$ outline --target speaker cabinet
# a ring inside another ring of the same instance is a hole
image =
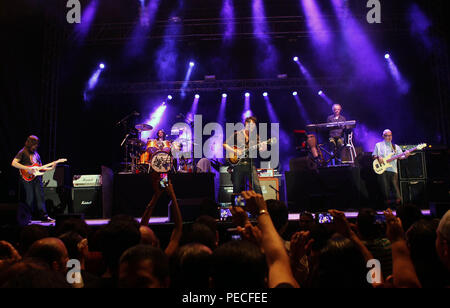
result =
[[[445,180],[437,179],[431,179],[427,181],[427,192],[428,200],[432,202],[450,202],[450,185],[449,181]]]
[[[280,191],[279,186],[279,179],[277,178],[259,178],[259,179],[264,200],[272,200],[270,199],[276,200],[280,200],[279,191]]]
[[[219,189],[219,203],[231,203],[231,200],[233,192],[233,186],[220,186]]]
[[[231,173],[228,172],[228,166],[224,166],[220,167],[220,186],[233,186],[232,181]]]
[[[73,212],[72,193],[72,187],[67,187],[61,186],[63,187],[44,187],[44,195],[46,208],[48,213],[50,217],[55,217],[58,215],[71,213]]]
[[[449,180],[450,168],[450,164],[448,150],[427,150],[425,155],[426,157],[425,159],[427,167],[427,171],[428,179],[444,179]]]
[[[425,180],[426,176],[424,152],[416,152],[407,159],[399,161],[399,176],[400,180]]]
[[[103,213],[102,202],[102,191],[101,187],[74,187],[73,190],[73,206],[75,214],[84,214],[84,218],[102,218]]]
[[[426,207],[427,201],[426,182],[421,180],[415,181],[400,181],[400,188],[403,201],[406,204],[411,203],[422,207]]]

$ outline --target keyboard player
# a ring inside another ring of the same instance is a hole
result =
[[[344,128],[338,128],[330,130],[329,135],[329,141],[334,153],[337,158],[340,158],[340,154],[341,150],[344,145]],[[329,123],[342,122],[346,122],[346,118],[345,117],[341,115],[342,110],[342,106],[338,104],[333,104],[332,109],[333,115],[331,115],[327,118],[327,122]]]

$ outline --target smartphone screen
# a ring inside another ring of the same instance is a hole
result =
[[[233,194],[232,197],[232,205],[238,207],[244,207],[246,206],[245,199],[243,198],[241,194]]]
[[[162,173],[160,176],[160,184],[161,188],[166,188],[168,183],[168,177],[166,173]]]
[[[327,213],[319,213],[318,216],[318,223],[321,224],[329,224],[333,223],[333,216],[331,214]]]

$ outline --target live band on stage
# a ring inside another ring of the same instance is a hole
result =
[[[154,128],[148,124],[136,124],[130,129],[125,125],[125,137],[121,144],[125,157],[121,174],[159,174],[161,188],[168,185],[168,174],[187,173],[207,173],[225,166],[230,175],[234,194],[238,194],[245,190],[253,190],[257,193],[263,194],[258,174],[260,170],[259,154],[266,152],[272,147],[279,147],[279,135],[261,141],[258,132],[258,123],[256,117],[251,116],[244,119],[243,128],[226,137],[219,146],[219,151],[226,150],[225,160],[222,156],[196,158],[194,154],[195,140],[190,132],[180,129],[171,132],[170,136],[161,128],[154,133]],[[357,120],[347,121],[342,114],[342,106],[335,103],[332,107],[333,114],[328,117],[326,123],[307,125],[306,130],[298,130],[294,132],[300,141],[292,146],[300,152],[302,157],[317,168],[325,168],[354,165],[357,155],[354,143],[354,129],[357,125]],[[14,158],[11,165],[20,170],[20,178],[25,194],[25,202],[31,211],[42,221],[52,221],[45,207],[42,177],[45,173],[55,169],[57,165],[71,159],[62,159],[43,165],[38,152],[39,138],[32,135],[26,140],[24,148],[20,150]],[[382,197],[386,204],[400,204],[402,200],[399,187],[397,161],[406,159],[415,151],[424,149],[427,144],[421,144],[405,152],[398,145],[393,144],[393,132],[386,128],[380,136],[380,141],[375,146],[372,154],[374,175],[376,173]],[[323,134],[328,135],[325,143],[320,139]],[[145,139],[144,134],[149,136],[153,133],[154,137]],[[126,118],[117,124],[127,123]],[[276,165],[270,168],[276,169]]]

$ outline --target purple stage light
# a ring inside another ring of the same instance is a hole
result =
[[[167,99],[168,97],[168,100],[172,100],[173,99],[172,95],[168,95]]]
[[[264,97],[267,97],[268,95],[267,91],[266,93],[265,91],[263,94]]]
[[[105,64],[104,63],[100,63],[99,66],[100,69],[104,69],[105,68]]]
[[[91,26],[95,18],[98,6],[99,0],[92,0],[84,9],[81,16],[81,23],[75,24],[76,39],[79,43],[83,43],[91,28]]]
[[[225,22],[223,32],[224,30],[224,35],[223,39],[227,42],[231,41],[235,31],[234,17],[234,13],[233,0],[224,0],[221,13],[221,17],[223,18]]]
[[[386,53],[385,55],[385,59],[389,59],[390,58],[390,54]]]
[[[301,2],[306,19],[308,29],[311,33],[311,38],[314,43],[318,46],[323,48],[330,43],[330,30],[328,24],[327,24],[320,8],[316,2],[316,0],[301,0]]]
[[[292,93],[293,96],[297,96],[298,95],[298,91],[297,93],[296,91]]]
[[[197,93],[195,96],[196,99],[199,99],[200,97],[199,93],[198,95]]]
[[[318,93],[319,96],[322,96],[324,94],[322,90],[321,89]]]
[[[146,125],[147,124],[151,125],[154,129],[151,131],[155,132],[157,131],[156,129],[157,127],[161,122],[164,113],[167,108],[167,106],[165,102],[163,102],[154,110],[146,121]],[[150,132],[146,131],[148,132],[142,132],[141,136],[141,140],[146,141],[150,136]]]
[[[294,57],[293,60],[294,62],[298,62],[299,60],[299,58],[298,57]]]
[[[223,98],[227,98],[227,94],[225,93],[223,93],[222,96]]]
[[[431,21],[427,15],[423,12],[417,4],[412,4],[408,11],[408,16],[409,18],[411,35],[414,37],[419,39],[429,51],[433,46],[433,39],[431,36],[432,31],[430,31],[430,27],[433,25]]]
[[[404,94],[408,93],[410,88],[410,84],[404,79],[397,66],[394,62],[392,58],[390,56],[388,57],[385,56],[387,63],[388,63],[389,71],[391,75],[394,79],[396,83],[398,90],[401,94]]]
[[[294,96],[295,101],[301,116],[306,123],[311,123],[311,121],[307,111],[303,105],[301,101],[299,96],[297,95],[298,96]]]
[[[350,8],[349,1],[345,0],[331,0],[344,39],[348,50],[348,54],[351,55],[351,63],[355,70],[355,79],[361,82],[367,82],[369,79],[371,83],[377,83],[384,82],[387,77],[386,71],[384,70],[382,61],[380,56],[369,37],[366,33],[362,24],[366,22],[356,18]]]
[[[189,61],[189,66],[191,67],[195,66],[195,63],[191,61],[190,63]]]
[[[245,93],[245,97],[248,97],[246,98],[250,97],[250,93],[246,92],[248,93]]]

